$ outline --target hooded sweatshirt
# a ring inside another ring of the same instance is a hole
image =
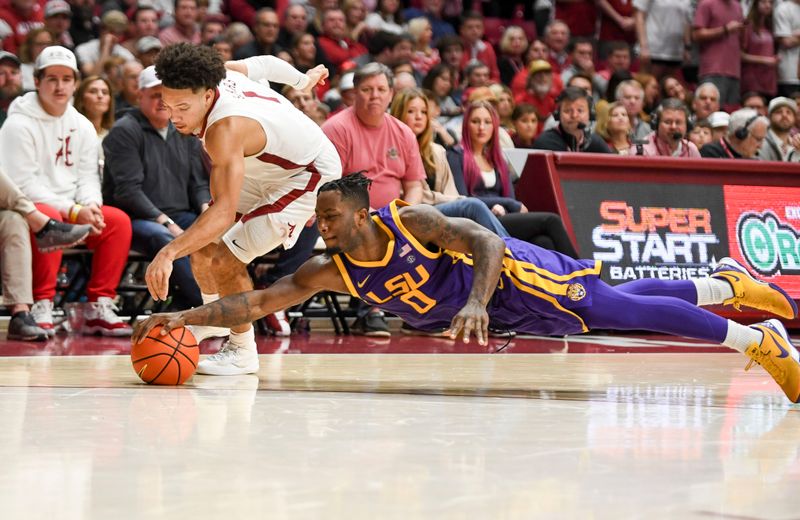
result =
[[[66,216],[75,203],[84,205],[92,203],[102,205],[98,160],[98,144],[96,132],[91,122],[70,105],[62,116],[53,116],[44,111],[38,100],[38,92],[30,92],[16,99],[10,106],[7,120],[0,129],[0,166],[33,202],[47,204]]]

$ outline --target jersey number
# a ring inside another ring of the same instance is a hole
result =
[[[380,305],[388,301],[392,298],[399,296],[401,301],[407,304],[420,314],[424,314],[436,304],[436,300],[429,297],[418,289],[422,286],[429,280],[430,276],[426,269],[422,265],[418,265],[415,270],[420,279],[414,281],[413,273],[407,272],[392,278],[385,282],[385,288],[391,295],[382,300],[371,291],[366,295]]]

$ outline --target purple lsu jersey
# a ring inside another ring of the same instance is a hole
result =
[[[404,226],[398,214],[399,208],[406,204],[401,201],[395,201],[371,215],[375,224],[390,237],[385,257],[379,261],[363,262],[353,259],[344,253],[332,257],[350,292],[366,302],[398,316],[414,327],[424,330],[434,330],[449,327],[452,319],[465,305],[472,287],[473,273],[473,256],[444,249],[431,250],[417,240]],[[599,277],[601,265],[598,261],[578,260],[511,238],[505,238],[506,248],[499,283],[487,308],[492,327],[539,335],[561,335],[585,332],[589,330],[579,315],[580,308],[591,305],[592,290]]]

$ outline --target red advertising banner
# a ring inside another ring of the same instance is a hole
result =
[[[724,195],[730,255],[759,275],[764,280],[777,283],[795,299],[800,299],[800,188],[732,185],[724,185]]]

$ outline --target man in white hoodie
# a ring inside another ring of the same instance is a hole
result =
[[[37,58],[34,68],[36,90],[19,98],[10,106],[8,118],[0,131],[0,165],[40,211],[55,220],[88,225],[92,228],[85,244],[94,252],[91,276],[86,291],[89,303],[85,313],[84,332],[116,336],[129,335],[132,329],[116,315],[113,300],[128,255],[131,239],[131,225],[129,217],[119,209],[103,205],[99,178],[97,136],[92,124],[70,104],[77,84],[78,70],[74,53],[63,47],[55,46],[45,49]],[[56,279],[62,256],[60,252],[43,253],[33,249],[33,294],[35,302],[31,311],[39,326],[53,334],[52,300],[55,295]]]

